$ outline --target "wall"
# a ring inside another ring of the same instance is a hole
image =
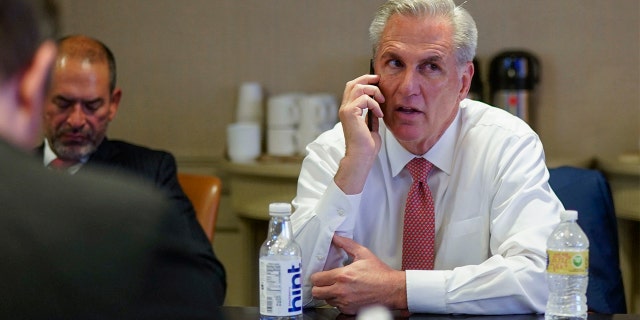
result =
[[[166,0],[61,0],[64,33],[87,33],[105,41],[115,52],[119,65],[119,84],[125,90],[120,111],[110,130],[110,137],[124,137],[139,143],[170,150],[179,157],[221,158],[224,154],[225,126],[233,120],[238,85],[244,81],[259,81],[269,95],[292,91],[332,93],[339,97],[347,81],[368,71],[370,48],[367,39],[368,23],[380,0],[321,1],[197,0],[180,1]],[[479,29],[478,57],[481,62],[480,76],[487,77],[489,60],[503,48],[522,48],[532,51],[542,60],[542,79],[538,89],[539,132],[549,156],[574,156],[578,157],[615,156],[622,152],[639,149],[640,139],[640,43],[639,2],[635,0],[600,1],[596,0],[486,0],[465,2],[464,6],[474,15]]]

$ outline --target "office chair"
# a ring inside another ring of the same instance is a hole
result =
[[[587,292],[587,304],[589,311],[610,314],[621,314],[626,313],[625,297],[620,268],[617,223],[613,202],[609,185],[602,173],[595,170],[564,166],[556,168],[549,169],[550,175],[549,183],[552,188],[566,209],[578,211],[578,223],[584,231],[590,241],[589,264],[589,278]]]
[[[216,176],[181,173],[178,173],[178,180],[184,192],[191,202],[193,206],[198,220],[210,241],[213,242],[215,228],[219,204],[222,188],[220,179]]]

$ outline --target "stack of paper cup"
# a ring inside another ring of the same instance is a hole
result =
[[[261,155],[262,137],[263,109],[263,91],[261,85],[256,82],[245,82],[240,85],[236,110],[236,122],[227,126],[227,153],[231,161],[240,163],[253,162]]]
[[[261,124],[263,121],[263,93],[260,84],[256,82],[246,82],[241,84],[239,91],[236,113],[236,122],[255,122]]]

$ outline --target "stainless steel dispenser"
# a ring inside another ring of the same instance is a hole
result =
[[[490,87],[492,103],[494,106],[502,108],[519,117],[525,121],[535,130],[535,112],[533,104],[534,98],[534,90],[539,81],[540,68],[539,61],[533,54],[525,51],[503,51],[495,56],[490,63]]]

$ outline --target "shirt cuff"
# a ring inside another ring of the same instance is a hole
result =
[[[333,181],[327,188],[320,201],[317,213],[319,220],[329,224],[323,227],[334,231],[340,235],[352,238],[353,232],[355,225],[355,217],[361,201],[361,194],[351,195],[346,195]]]
[[[445,296],[446,292],[445,287],[447,275],[452,271],[444,270],[406,270],[407,303],[410,312],[422,313],[427,312],[432,313],[443,314],[447,313]]]

